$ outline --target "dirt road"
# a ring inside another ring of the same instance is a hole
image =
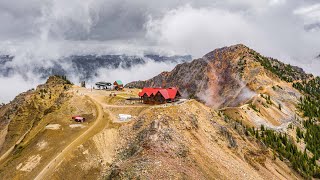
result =
[[[95,104],[97,111],[97,117],[92,126],[82,134],[78,137],[66,147],[50,161],[34,179],[37,180],[48,179],[52,173],[53,173],[56,168],[64,159],[64,158],[79,146],[88,140],[88,139],[96,134],[101,131],[105,127],[109,120],[109,119],[108,115],[104,114],[104,112],[101,106],[97,101],[90,97],[89,97],[91,101]]]
[[[149,107],[145,105],[114,105],[106,104],[103,99],[105,96],[98,91],[89,91],[86,89],[78,88],[76,92],[82,96],[87,96],[93,103],[96,107],[97,111],[97,117],[93,125],[82,134],[74,140],[59,153],[44,167],[38,175],[34,178],[35,180],[50,179],[50,176],[63,160],[74,150],[79,146],[84,143],[90,138],[104,129],[108,123],[112,121],[117,119],[110,111],[108,108],[132,108]],[[162,106],[164,105],[158,105],[152,107]]]

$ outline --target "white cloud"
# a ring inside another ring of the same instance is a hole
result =
[[[206,53],[216,48],[233,44],[242,43],[268,56],[271,56],[292,64],[303,64],[300,62],[311,63],[312,60],[320,50],[320,38],[320,32],[309,33],[304,30],[304,21],[298,19],[294,16],[286,17],[285,14],[293,12],[289,10],[283,11],[283,9],[271,8],[267,11],[254,14],[243,11],[232,11],[222,8],[210,7],[196,8],[190,5],[187,5],[171,10],[161,17],[155,18],[150,18],[146,26],[147,32],[147,38],[151,39],[168,48],[178,50],[182,52],[188,52],[199,58]],[[308,71],[320,75],[315,66],[314,70]]]
[[[269,5],[273,6],[278,5],[282,5],[286,3],[286,0],[270,0],[269,3]]]
[[[1,77],[0,80],[1,87],[0,90],[0,104],[10,102],[8,101],[13,100],[16,95],[20,94],[20,93],[32,88],[36,88],[37,85],[39,85],[39,83],[44,83],[44,81],[40,81],[37,79],[29,79],[27,82],[20,74],[19,76],[18,74],[11,77]]]
[[[301,7],[293,11],[293,13],[300,16],[305,20],[305,24],[316,23],[320,23],[320,3],[316,4],[315,4],[307,6]]]
[[[93,78],[95,79],[91,80],[91,84],[92,86],[94,82],[104,81],[108,81],[110,82],[119,79],[120,81],[121,79],[124,84],[126,84],[133,81],[144,80],[148,79],[157,75],[164,71],[170,71],[174,68],[176,64],[172,63],[165,63],[163,62],[159,63],[152,61],[147,61],[147,63],[143,65],[141,65],[135,66],[129,69],[125,69],[121,68],[117,69],[105,69],[103,68],[98,70],[98,75],[100,76]]]
[[[146,26],[147,32],[147,38],[150,38],[164,46],[168,46],[171,48],[184,52],[188,52],[199,57],[210,51],[215,47],[220,47],[233,44],[242,43],[249,44],[252,39],[258,38],[257,32],[254,32],[254,26],[246,19],[244,14],[230,12],[230,11],[213,8],[194,8],[188,5],[173,10],[164,15],[162,18],[149,20]]]

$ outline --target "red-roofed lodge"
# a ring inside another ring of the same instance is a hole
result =
[[[181,96],[181,95],[178,89],[174,87],[170,88],[143,88],[141,92],[140,91],[139,96],[143,102],[143,103],[148,104],[163,104],[169,102],[174,102],[178,100]]]

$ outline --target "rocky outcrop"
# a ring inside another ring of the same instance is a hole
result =
[[[188,102],[175,107],[156,107],[146,110],[140,115],[136,121],[120,128],[120,136],[123,147],[119,148],[117,156],[106,172],[105,179],[269,179],[281,179],[285,177],[291,179],[298,179],[299,175],[290,171],[284,162],[272,160],[272,152],[256,141],[251,137],[244,134],[244,127],[238,123],[230,120],[227,124],[224,115],[219,115],[210,108],[202,105],[201,103],[192,100]],[[281,169],[277,172],[273,169]]]

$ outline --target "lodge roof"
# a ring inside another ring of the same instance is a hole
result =
[[[138,93],[139,97],[141,97],[145,95],[145,94],[149,97],[154,96],[158,93],[159,93],[166,99],[175,99],[178,94],[180,94],[177,88],[173,87],[171,88],[143,88],[141,92]]]

